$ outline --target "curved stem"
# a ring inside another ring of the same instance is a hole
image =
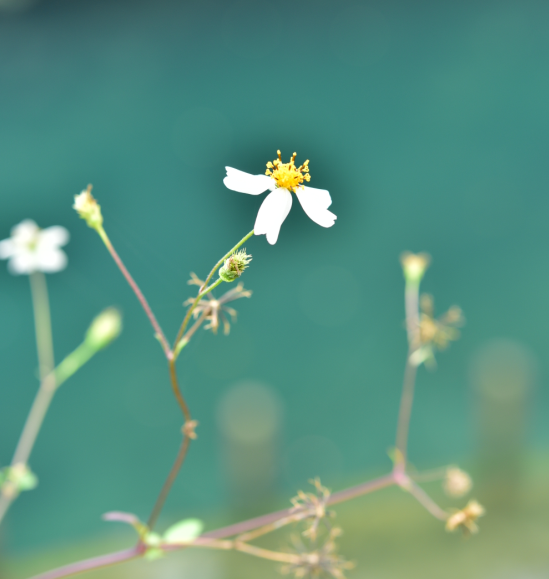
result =
[[[172,355],[170,347],[166,338],[146,299],[135,281],[126,268],[124,264],[114,248],[103,227],[100,227],[97,231],[121,272],[135,294],[147,316],[160,342],[166,357],[170,359]]]
[[[178,358],[177,357],[179,353],[182,348],[178,346],[183,336],[188,324],[192,314],[200,301],[203,297],[209,293],[224,281],[220,278],[207,288],[199,292],[192,304],[187,311],[174,342],[173,350],[174,358]]]
[[[190,436],[185,435],[179,450],[177,457],[163,486],[152,511],[147,524],[150,530],[152,530],[160,514],[171,489],[177,477],[179,471],[185,459],[190,442]]]
[[[148,521],[149,530],[153,528],[160,514],[171,489],[184,462],[190,443],[190,438],[188,434],[185,434],[174,463],[156,501]],[[186,424],[191,422],[192,420],[189,408],[181,392],[178,382],[176,370],[175,359],[171,358],[168,362],[172,389],[183,414]]]
[[[181,392],[178,381],[177,376],[175,363],[175,359],[171,358],[168,362],[172,390],[184,417],[186,422],[190,421],[191,419],[190,411],[186,402]]]

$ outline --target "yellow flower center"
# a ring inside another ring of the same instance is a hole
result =
[[[295,166],[296,153],[294,152],[289,163],[282,163],[281,154],[280,150],[277,151],[278,158],[272,162],[268,162],[265,174],[271,176],[275,181],[277,187],[286,189],[295,193],[297,188],[305,181],[310,182],[309,167],[308,169],[309,160],[307,160],[299,167]]]

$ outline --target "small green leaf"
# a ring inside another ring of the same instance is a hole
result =
[[[31,490],[35,488],[38,484],[38,479],[35,474],[28,470],[27,469],[20,477],[18,481],[19,490],[22,491]]]
[[[143,540],[147,546],[147,550],[144,557],[148,560],[154,560],[160,558],[164,555],[164,551],[159,547],[162,543],[162,538],[159,534],[152,532],[148,532],[145,536]]]
[[[204,526],[202,521],[198,519],[185,519],[169,527],[165,533],[163,538],[165,543],[174,544],[191,542],[201,534]]]
[[[143,540],[146,545],[150,547],[156,547],[162,544],[162,537],[158,534],[154,532],[148,532],[143,539]]]
[[[164,553],[162,549],[155,547],[151,547],[146,551],[145,556],[144,554],[145,559],[150,561],[158,559],[164,556]]]

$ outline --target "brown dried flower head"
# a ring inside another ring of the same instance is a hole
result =
[[[460,336],[460,331],[457,329],[464,324],[464,318],[461,309],[457,306],[453,306],[444,314],[438,318],[434,318],[434,301],[432,296],[428,294],[423,294],[420,298],[419,341],[419,346],[410,357],[410,361],[416,365],[419,365],[424,362],[434,364],[434,349],[443,350],[447,348],[450,342],[457,340]]]
[[[318,478],[317,478],[310,481],[315,487],[317,493],[306,493],[300,490],[295,498],[290,499],[293,505],[291,512],[303,515],[303,520],[307,523],[307,528],[302,534],[312,540],[316,539],[320,522],[328,517],[333,517],[334,513],[326,509],[328,499],[330,495],[330,490],[323,486]]]
[[[449,531],[453,531],[460,527],[465,534],[473,534],[479,531],[476,521],[479,517],[485,515],[485,509],[475,500],[471,500],[463,509],[456,512],[449,516],[446,523],[446,529]]]
[[[299,537],[292,537],[297,553],[296,561],[285,566],[280,570],[286,574],[292,573],[298,579],[305,577],[318,577],[323,575],[327,575],[337,579],[345,579],[344,571],[354,568],[354,564],[338,555],[335,540],[341,533],[341,529],[337,528],[333,528],[328,534],[322,546],[314,548],[308,548],[303,543]]]
[[[244,289],[244,285],[238,282],[237,286],[231,289],[217,300],[211,293],[200,301],[193,313],[195,319],[203,314],[208,322],[204,329],[210,329],[216,334],[221,322],[223,324],[224,334],[228,335],[230,331],[230,321],[235,322],[237,315],[236,310],[225,305],[230,302],[242,298],[248,298],[252,295],[252,291]],[[203,283],[194,273],[191,273],[191,279],[188,284],[202,287]],[[189,305],[193,303],[195,298],[190,298],[184,302],[184,305]]]
[[[453,306],[444,314],[437,319],[434,318],[434,301],[432,296],[428,294],[423,294],[420,299],[420,337],[422,344],[434,344],[440,351],[448,347],[450,341],[455,341],[461,335],[457,327],[464,325],[464,318],[461,309],[457,306]]]

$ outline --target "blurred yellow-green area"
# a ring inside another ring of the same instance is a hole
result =
[[[473,496],[486,507],[479,534],[467,539],[450,533],[404,492],[392,488],[337,506],[341,554],[358,564],[348,578],[420,578],[538,579],[549,575],[549,402],[546,354],[549,344],[549,217],[549,4],[540,0],[500,1],[196,0],[0,0],[0,240],[25,218],[44,226],[61,225],[70,231],[67,269],[47,276],[57,363],[80,343],[93,317],[110,305],[124,314],[123,334],[60,387],[29,461],[40,485],[17,499],[0,528],[0,578],[21,579],[75,560],[133,545],[132,529],[100,520],[104,511],[131,511],[145,521],[180,445],[181,416],[171,392],[165,360],[142,309],[99,239],[72,210],[73,196],[92,182],[110,238],[142,289],[167,335],[174,338],[185,311],[182,304],[197,288],[186,284],[192,271],[203,279],[215,262],[251,229],[264,196],[241,195],[224,187],[225,165],[259,175],[280,148],[285,160],[296,150],[298,164],[310,158],[311,187],[330,190],[337,221],[330,230],[317,226],[295,202],[274,247],[259,235],[245,243],[253,260],[241,279],[254,296],[234,303],[239,315],[228,336],[200,330],[178,361],[181,382],[199,432],[160,520],[159,529],[189,516],[205,520],[207,530],[290,505],[288,501],[316,475],[334,492],[389,471],[406,352],[401,251],[428,251],[433,259],[421,289],[433,295],[437,315],[458,303],[468,320],[460,340],[438,355],[436,371],[419,370],[410,435],[410,460],[419,471],[456,463],[474,476]],[[0,466],[8,465],[39,382],[28,276],[12,276],[0,262]],[[238,554],[195,549],[150,562],[139,561],[88,575],[99,578],[237,578],[278,576],[277,564]],[[444,508],[462,508],[468,499],[449,500],[434,481],[424,486]],[[289,547],[289,533],[281,533],[257,542],[278,550]]]

